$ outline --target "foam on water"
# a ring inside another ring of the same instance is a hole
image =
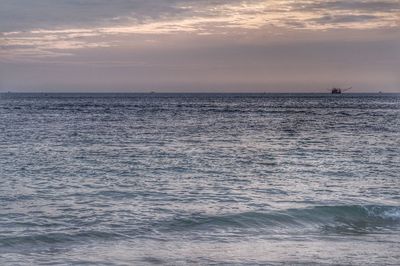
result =
[[[400,107],[400,96],[396,94],[365,95],[349,94],[339,96],[307,94],[65,94],[11,94],[0,95],[0,265],[65,264],[123,265],[140,264],[240,264],[320,264],[397,265],[400,261]]]

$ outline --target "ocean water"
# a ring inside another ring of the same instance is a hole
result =
[[[0,265],[257,265],[400,265],[400,94],[346,94],[342,95],[316,94],[17,94],[0,94]]]

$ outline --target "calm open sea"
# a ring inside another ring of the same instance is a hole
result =
[[[8,94],[0,94],[0,265],[58,264],[131,265],[163,264],[172,265],[236,264],[240,265],[269,264],[273,265],[302,264],[400,265],[400,94],[346,94],[342,95],[318,94]]]

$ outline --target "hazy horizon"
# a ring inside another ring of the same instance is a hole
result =
[[[259,95],[266,94],[315,94],[317,95],[329,93],[330,95],[330,91],[326,90],[322,91],[310,91],[296,92],[288,90],[289,91],[236,91],[238,92],[230,91],[220,91],[216,90],[208,91],[149,91],[133,91],[129,90],[123,91],[110,91],[112,90],[104,91],[83,91],[76,89],[78,90],[60,91],[42,91],[38,90],[34,91],[9,91],[0,91],[0,94],[62,94],[77,94],[75,95],[84,94],[141,94],[159,94],[163,95],[168,94],[255,94]],[[347,94],[353,95],[358,94],[400,94],[399,91],[390,92],[382,91],[373,91],[369,92],[365,91],[361,91],[353,92],[349,91],[344,93]]]
[[[400,16],[400,1],[394,0],[380,1],[292,1],[284,0],[266,1],[254,0],[246,1],[206,0],[202,1],[182,0],[165,1],[121,0],[111,2],[102,0],[52,1],[0,0],[0,92],[196,92],[323,92],[332,87],[353,87],[352,92],[400,92]]]

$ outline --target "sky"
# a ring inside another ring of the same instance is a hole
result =
[[[276,92],[325,92],[333,86],[352,87],[354,92],[400,92],[400,0],[348,0],[344,1],[292,0],[121,0],[0,0],[0,91],[43,92]]]

